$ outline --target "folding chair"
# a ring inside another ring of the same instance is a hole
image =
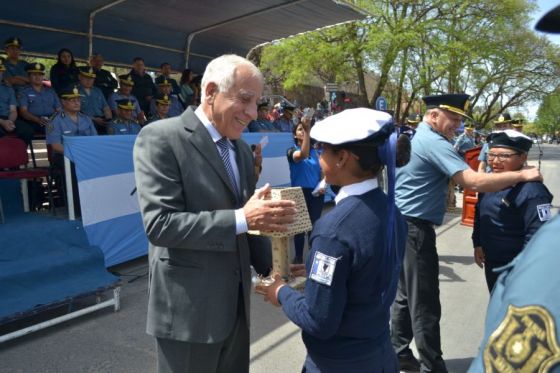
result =
[[[51,213],[54,209],[51,186],[52,186],[48,168],[39,168],[39,167],[25,168],[29,162],[26,143],[19,138],[7,137],[2,137],[0,140],[0,179],[33,180],[42,178],[46,178],[47,182],[47,188]],[[29,196],[24,194],[24,197],[28,202]]]

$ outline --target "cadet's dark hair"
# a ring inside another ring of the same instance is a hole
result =
[[[370,172],[374,175],[377,176],[384,166],[378,156],[378,146],[365,143],[351,144],[332,145],[332,149],[336,152],[342,149],[346,149],[354,154],[358,157],[358,163],[363,171]],[[403,167],[409,162],[411,153],[411,145],[408,136],[404,135],[400,135],[397,140],[396,153],[396,167]]]

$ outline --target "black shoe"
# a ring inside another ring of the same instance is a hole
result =
[[[401,371],[410,372],[420,372],[420,364],[418,360],[412,355],[406,355],[398,356],[398,360],[400,368]]]

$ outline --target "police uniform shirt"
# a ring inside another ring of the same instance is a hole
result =
[[[107,130],[107,135],[128,135],[137,134],[141,131],[141,126],[137,122],[132,120],[129,121],[118,118],[109,123]]]
[[[497,192],[487,193],[479,193],[478,200],[475,211],[475,219],[472,240],[475,247],[482,246],[486,259],[494,263],[508,263],[519,253],[537,230],[547,221],[551,218],[551,206],[552,196],[546,187],[542,182],[526,182]]]
[[[104,96],[100,89],[94,86],[90,90],[89,95],[81,85],[79,88],[79,92],[81,96],[81,112],[86,115],[90,117],[104,117],[104,113],[103,109],[108,106]]]
[[[277,129],[272,122],[269,121],[264,119],[258,119],[251,121],[248,126],[249,132],[275,132],[279,131]]]
[[[8,60],[5,60],[4,65],[6,69],[6,70],[3,76],[7,78],[17,76],[27,77],[28,75],[25,69],[28,63],[27,62],[22,60],[18,60],[16,64],[14,64]]]
[[[2,82],[0,85],[0,118],[7,118],[10,113],[10,107],[13,106],[13,107],[17,106],[15,94],[13,88]]]
[[[478,354],[468,370],[469,373],[496,372],[537,372],[560,373],[560,304],[559,300],[560,276],[558,265],[560,261],[560,252],[557,241],[560,230],[560,216],[556,216],[538,230],[522,252],[508,265],[504,268],[494,287],[487,310],[484,335]]]
[[[37,92],[32,86],[28,85],[19,90],[18,97],[18,107],[26,107],[31,114],[38,116],[51,116],[56,111],[61,108],[61,105],[58,97],[53,89],[43,86],[40,92]]]
[[[109,99],[109,103],[108,103],[112,111],[115,113],[117,112],[117,101],[122,99],[126,99],[133,102],[134,107],[133,112],[133,118],[137,118],[141,111],[140,105],[139,104],[137,98],[133,95],[132,94],[127,96],[124,95],[119,92],[115,92],[110,95]]]
[[[450,142],[443,136],[435,131],[426,122],[421,122],[411,142],[411,153],[410,162],[405,166],[397,170],[395,195],[397,206],[403,215],[423,219],[439,225],[443,222],[446,207],[445,203],[449,180],[455,174],[469,167],[453,148]]]
[[[302,337],[309,355],[344,361],[348,363],[379,356],[376,368],[382,368],[379,363],[383,360],[383,347],[389,343],[389,309],[395,295],[398,269],[388,264],[385,247],[387,206],[387,196],[378,188],[375,178],[343,187],[337,197],[335,208],[316,222],[311,238],[311,248],[306,265],[307,279],[304,295],[286,285],[278,291],[278,299],[287,317],[302,329]],[[397,237],[406,237],[406,224],[402,216],[396,211]],[[402,257],[405,247],[405,240],[399,240],[397,245],[394,240],[392,251]],[[386,276],[397,276],[384,289],[382,285]]]
[[[474,141],[474,140],[465,133],[462,133],[457,139],[455,143],[454,147],[460,154],[464,154],[467,150],[471,149],[475,146]]]
[[[183,113],[184,109],[177,96],[172,94],[167,96],[170,102],[168,114],[168,117],[173,117],[181,115]],[[152,99],[150,103],[150,112],[153,116],[157,114],[156,104],[156,100]]]
[[[150,124],[159,120],[163,119],[168,118],[167,116],[163,117],[160,117],[160,116],[156,114],[157,115],[151,115],[148,119],[144,125]]]
[[[155,80],[156,85],[158,85],[164,81],[165,80],[166,80],[171,84],[172,88],[172,93],[176,95],[179,95],[181,91],[180,87],[179,86],[175,79],[168,77],[162,76],[164,75],[159,75]]]
[[[63,136],[90,136],[97,135],[97,132],[91,118],[78,112],[78,123],[74,122],[65,112],[60,112],[52,119],[50,124],[47,126],[46,135],[46,140],[47,144],[63,144]]]
[[[321,169],[319,163],[319,155],[315,149],[311,148],[309,153],[309,157],[298,162],[293,161],[293,153],[297,151],[301,151],[300,147],[296,146],[288,149],[287,156],[289,165],[290,173],[291,186],[298,186],[305,188],[314,189],[321,180]]]

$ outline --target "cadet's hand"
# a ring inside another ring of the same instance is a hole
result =
[[[290,267],[290,274],[294,277],[306,277],[306,269],[305,264],[291,264]]]
[[[474,248],[474,259],[476,264],[481,268],[485,267],[484,266],[485,260],[485,256],[483,250],[481,246],[478,246]]]
[[[44,117],[40,117],[39,120],[39,125],[43,126],[43,127],[48,125],[50,123],[48,119]]]
[[[288,200],[271,201],[266,199],[270,194],[271,186],[267,183],[264,187],[257,189],[254,194],[247,202],[243,208],[249,230],[274,231],[286,231],[288,224],[292,223],[295,219],[296,210],[294,201]]]
[[[538,169],[536,167],[532,166],[526,166],[520,171],[522,175],[523,181],[527,182],[532,181],[543,181],[543,179],[542,175]]]
[[[303,116],[301,121],[302,127],[302,128],[305,132],[309,132],[310,131],[311,123],[311,118]]]
[[[279,302],[278,301],[278,292],[282,287],[286,285],[280,275],[276,273],[273,277],[276,281],[271,285],[267,287],[267,291],[264,297],[265,301],[269,302],[275,306],[279,307],[281,306]]]

